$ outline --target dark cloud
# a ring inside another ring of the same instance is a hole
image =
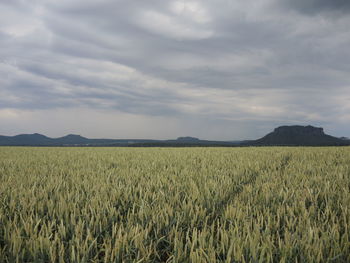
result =
[[[329,12],[333,13],[333,12],[346,14],[350,12],[350,1],[346,0],[284,0],[280,2],[284,4],[289,8],[292,8],[302,13],[309,14],[317,14],[323,12]]]
[[[18,116],[18,122],[10,124],[16,127],[32,112],[34,117],[54,113],[63,123],[65,118],[63,112],[70,110],[77,119],[84,119],[87,114],[103,120],[100,125],[108,123],[105,133],[94,126],[81,125],[82,133],[114,137],[122,137],[129,134],[125,129],[122,134],[113,135],[114,127],[121,125],[135,129],[139,132],[137,137],[151,136],[152,132],[171,137],[173,132],[216,139],[254,138],[281,124],[313,124],[328,127],[342,127],[333,129],[336,133],[344,132],[344,124],[350,120],[349,112],[350,108],[349,80],[350,38],[348,31],[350,20],[346,15],[334,20],[332,16],[309,16],[304,14],[346,13],[350,6],[347,1],[243,1],[210,0],[202,1],[167,1],[155,0],[147,1],[105,0],[49,1],[37,0],[30,3],[19,1],[1,1],[0,32],[0,121],[2,125],[9,116]],[[70,132],[68,126],[58,125],[55,131]],[[281,7],[299,12],[281,12]],[[142,126],[146,122],[152,123],[151,128]],[[141,126],[136,125],[130,121],[137,121]]]

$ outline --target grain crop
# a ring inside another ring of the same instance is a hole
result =
[[[350,147],[273,147],[217,148],[71,148],[0,147],[0,262],[211,262],[350,262]]]

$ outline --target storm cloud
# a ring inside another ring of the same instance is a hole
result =
[[[347,0],[293,0],[283,0],[279,3],[285,4],[287,8],[292,8],[299,11],[299,12],[307,14],[317,14],[321,12],[330,12],[343,13],[345,14],[350,12],[350,2]]]
[[[292,124],[311,124],[325,127],[326,131],[337,136],[350,136],[350,66],[349,1],[330,1],[322,0],[294,1],[288,0],[230,1],[224,0],[208,1],[161,1],[91,0],[61,1],[45,0],[26,1],[0,1],[0,134],[10,135],[23,132],[41,132],[51,136],[59,136],[72,132],[92,137],[129,138],[171,138],[187,135],[197,136],[204,139],[222,139],[226,140],[256,138],[279,125]]]

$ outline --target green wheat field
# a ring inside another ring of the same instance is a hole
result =
[[[0,262],[224,262],[350,262],[350,147],[311,148],[303,147],[191,148],[50,148],[0,147]]]

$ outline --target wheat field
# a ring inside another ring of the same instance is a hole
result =
[[[303,147],[219,148],[50,148],[0,147],[0,262],[231,262],[350,262],[350,147],[308,148]]]

